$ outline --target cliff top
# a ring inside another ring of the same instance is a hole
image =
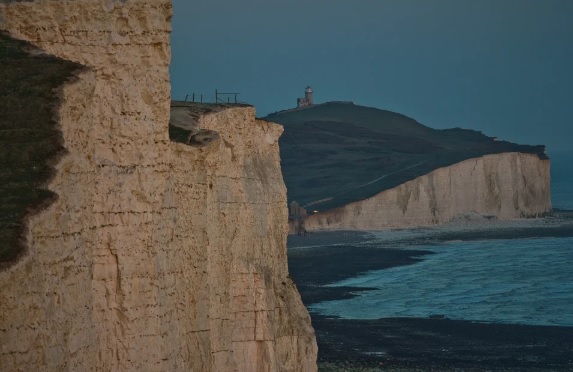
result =
[[[198,127],[198,122],[201,117],[209,114],[223,111],[231,108],[242,107],[254,107],[247,104],[239,104],[201,103],[181,101],[172,101],[171,105],[169,127],[169,134],[171,141],[182,143],[196,147],[201,147],[218,139],[219,135],[216,131],[202,129]]]
[[[272,113],[263,119],[284,125],[285,130],[280,142],[283,175],[286,183],[289,201],[297,200],[303,206],[322,211],[364,199],[440,168],[483,155],[511,152],[531,153],[546,159],[545,146],[520,145],[495,139],[477,131],[458,128],[439,130],[425,126],[413,119],[399,113],[342,102],[330,102],[303,109]]]
[[[238,107],[253,107],[252,105],[243,103],[204,103],[183,101],[179,101],[173,100],[171,103],[171,108],[186,108],[190,112],[192,112],[199,116],[214,112],[219,112],[229,108]]]

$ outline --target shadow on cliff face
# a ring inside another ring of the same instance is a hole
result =
[[[57,196],[43,187],[54,173],[54,167],[59,156],[65,153],[62,137],[57,124],[56,111],[60,100],[57,88],[70,79],[82,66],[71,62],[36,52],[29,44],[14,39],[0,31],[0,130],[0,262],[13,261],[22,253],[25,246],[25,232],[26,222],[30,215],[48,206]]]

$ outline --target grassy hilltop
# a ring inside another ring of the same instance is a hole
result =
[[[289,202],[295,200],[313,210],[326,210],[371,197],[382,191],[429,173],[436,169],[488,154],[511,152],[533,153],[542,158],[546,158],[544,146],[519,145],[504,141],[498,141],[479,132],[459,128],[440,130],[429,128],[406,116],[389,111],[341,102],[331,102],[302,109],[282,111],[268,115],[264,119],[284,125],[285,130],[280,142],[283,175],[287,188]]]

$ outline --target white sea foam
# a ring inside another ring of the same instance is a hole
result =
[[[311,306],[311,310],[323,314],[358,319],[372,319],[390,317],[426,317],[436,314],[442,314],[449,318],[489,322],[573,326],[573,238],[541,238],[533,239],[495,240],[467,242],[446,243],[432,247],[436,253],[417,264],[376,271],[332,285],[377,288],[377,290],[367,291],[352,299],[319,303]]]

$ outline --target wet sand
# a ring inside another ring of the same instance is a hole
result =
[[[438,371],[449,370],[573,371],[573,327],[553,327],[499,324],[443,319],[438,314],[431,318],[388,318],[373,320],[356,320],[327,317],[311,313],[319,347],[319,365],[322,370],[434,370]],[[424,259],[425,255],[432,254],[430,244],[427,250],[403,250],[407,246],[450,240],[505,239],[518,237],[551,236],[573,236],[572,220],[567,216],[565,223],[531,221],[512,225],[477,228],[446,227],[424,231],[389,232],[387,241],[382,241],[369,233],[353,232],[331,232],[315,233],[307,237],[289,237],[289,269],[306,305],[327,300],[348,298],[368,288],[337,287],[323,287],[323,285],[350,278],[367,271],[413,264]]]

